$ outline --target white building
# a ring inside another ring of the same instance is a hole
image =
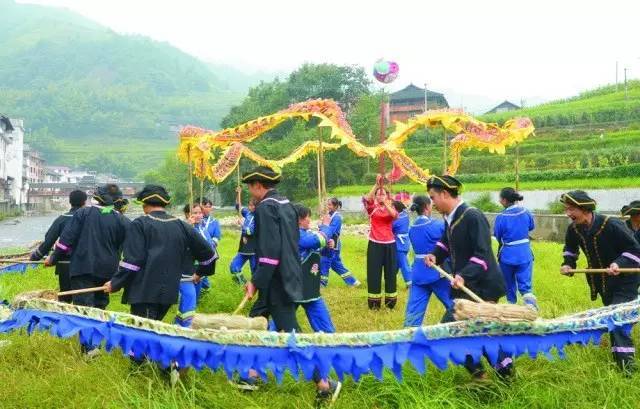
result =
[[[39,152],[33,149],[28,145],[25,144],[23,150],[24,148],[23,171],[23,177],[30,183],[43,183],[45,178],[45,173],[44,160],[41,156]]]
[[[71,170],[68,166],[52,165],[50,166],[45,166],[45,181],[54,182],[60,182],[67,183],[71,182],[70,177]],[[59,176],[56,179],[55,175]]]
[[[0,149],[0,186],[2,201],[11,205],[15,205],[22,206],[26,201],[26,196],[28,188],[23,182],[24,129],[24,124],[22,119],[11,119],[5,116],[0,115]]]
[[[68,182],[68,180],[63,180],[63,176],[60,174],[52,170],[48,167],[45,167],[45,174],[44,183],[53,183]]]

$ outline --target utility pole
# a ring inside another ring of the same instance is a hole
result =
[[[428,94],[427,87],[427,83],[424,83],[424,112],[426,113],[428,109],[428,97],[427,92]]]
[[[427,88],[427,84],[425,81],[424,86],[424,112],[426,115],[428,108],[428,103]],[[427,145],[428,141],[428,133],[425,128],[425,145]]]
[[[618,65],[618,61],[616,61],[616,68],[615,79],[616,89],[616,93],[618,90],[618,70],[619,72]]]
[[[624,70],[624,84],[625,96],[625,100],[629,99],[628,98],[627,78],[627,74],[628,68],[625,67]]]

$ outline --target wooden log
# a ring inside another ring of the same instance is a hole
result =
[[[238,315],[222,314],[204,314],[196,313],[192,323],[192,328],[197,329],[228,329],[261,330],[267,330],[267,319],[263,317],[258,317],[250,318]]]

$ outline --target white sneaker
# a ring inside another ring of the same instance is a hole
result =
[[[89,351],[84,354],[84,360],[87,362],[94,360],[99,357],[102,353],[102,350],[99,348],[95,348]]]
[[[180,373],[177,367],[177,366],[172,365],[170,372],[169,377],[170,384],[172,388],[176,386],[180,379]]]

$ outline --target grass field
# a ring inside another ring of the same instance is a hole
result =
[[[243,408],[304,408],[313,406],[314,388],[311,383],[296,383],[288,377],[281,387],[271,382],[259,391],[250,394],[238,392],[228,384],[224,375],[206,370],[199,373],[192,372],[173,390],[151,365],[134,368],[120,352],[105,354],[88,363],[80,357],[77,339],[62,340],[40,333],[29,336],[24,332],[0,336],[0,340],[10,340],[11,344],[0,348],[0,408],[7,408]],[[357,384],[350,380],[345,381],[343,392],[334,407],[342,408],[637,408],[640,404],[640,375],[628,379],[619,374],[606,347],[568,347],[566,360],[517,358],[517,378],[510,384],[494,383],[481,388],[470,383],[464,368],[452,367],[442,372],[430,366],[427,374],[420,376],[407,364],[404,382],[400,384],[389,372],[382,383],[366,376]],[[552,317],[596,307],[601,304],[589,301],[586,285],[582,277],[566,278],[558,274],[561,246],[555,243],[535,242],[534,249],[536,259],[534,284],[543,317]],[[366,307],[366,288],[350,289],[334,274],[324,294],[339,332],[401,328],[407,292],[400,290],[398,307],[393,311],[369,312]],[[231,312],[242,296],[242,290],[231,282],[227,266],[237,246],[237,234],[226,233],[221,243],[221,258],[211,292],[204,296],[199,309],[204,312],[222,311]],[[55,288],[56,282],[52,269],[35,269],[23,275],[7,274],[0,276],[0,297],[9,299],[22,291],[41,288]],[[366,242],[362,237],[348,236],[344,238],[344,262],[364,283]],[[427,320],[429,324],[437,323],[443,311],[435,298],[430,305]],[[115,294],[109,308],[120,311],[126,310]],[[172,311],[166,320],[174,319]]]

